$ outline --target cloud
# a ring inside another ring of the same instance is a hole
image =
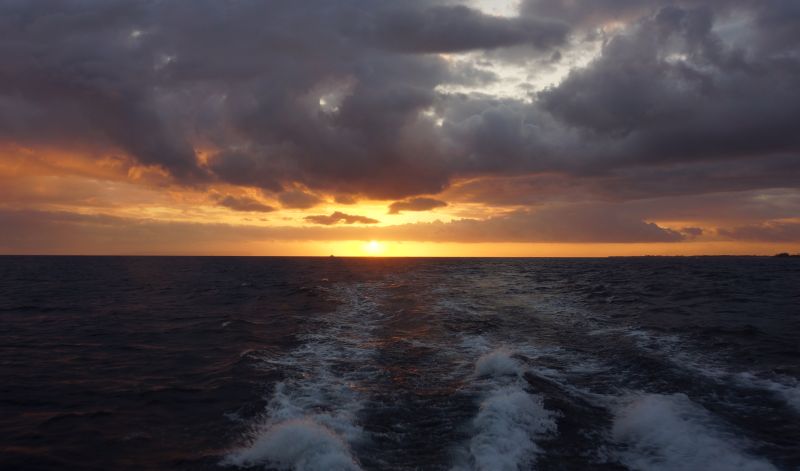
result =
[[[219,205],[236,211],[255,212],[270,212],[275,211],[275,208],[265,204],[258,200],[247,196],[219,195],[216,198]]]
[[[261,189],[287,208],[309,208],[321,202],[317,195],[334,195],[342,202],[349,198],[401,200],[401,207],[420,195],[439,195],[457,181],[490,177],[496,181],[558,174],[558,183],[529,186],[509,182],[502,196],[475,190],[474,202],[533,207],[563,190],[558,202],[634,200],[673,196],[800,187],[800,136],[795,129],[800,117],[800,27],[797,1],[603,0],[524,0],[516,17],[496,17],[451,1],[306,0],[301,2],[80,0],[3,1],[0,76],[0,144],[22,148],[33,153],[53,148],[82,153],[99,164],[109,157],[165,174],[172,184],[195,188],[229,184]],[[519,86],[540,82],[553,69],[569,68],[546,88],[519,94]],[[542,60],[560,56],[559,66],[540,67]],[[472,84],[473,89],[456,93],[451,86]]]
[[[622,243],[645,242],[679,242],[685,238],[679,233],[647,222],[611,207],[600,205],[570,205],[537,211],[519,211],[506,215],[493,217],[485,220],[464,219],[442,224],[432,223],[419,223],[411,226],[420,234],[424,234],[423,240],[455,240],[461,242],[551,242],[574,243]]]
[[[323,200],[316,195],[297,189],[282,192],[277,195],[279,201],[284,208],[303,209],[307,209],[315,206],[321,203]]]
[[[428,211],[433,209],[447,206],[446,202],[430,198],[422,197],[418,197],[407,200],[394,202],[389,205],[389,214],[398,214],[404,211]]]
[[[646,215],[651,218],[662,221],[678,221],[727,226],[748,225],[773,220],[795,218],[800,212],[800,191],[787,189],[776,189],[772,190],[758,190],[746,192],[730,192],[668,197],[630,201],[618,204],[621,210],[640,216]]]
[[[353,226],[326,227],[262,226],[164,221],[60,212],[0,210],[0,225],[10,229],[0,232],[0,253],[186,253],[208,251],[208,248],[233,247],[244,242],[366,240],[474,243],[478,242],[557,243],[681,242],[685,237],[679,233],[616,211],[611,207],[572,206],[536,212],[521,211],[485,219],[463,219],[446,222],[416,223],[387,226]]]
[[[800,148],[800,138],[790,133],[790,120],[800,116],[800,104],[783,102],[796,93],[788,83],[774,77],[766,78],[761,74],[775,65],[771,58],[763,57],[748,59],[741,50],[725,47],[713,30],[713,12],[705,8],[684,10],[676,7],[665,7],[641,22],[627,34],[614,37],[605,46],[601,57],[585,69],[573,71],[562,83],[540,94],[540,106],[563,123],[583,131],[579,147],[586,157],[583,163],[586,167],[674,163],[747,156],[756,153],[764,155],[796,151]]]
[[[798,186],[783,176],[799,174],[800,138],[790,129],[800,116],[798,90],[790,84],[800,76],[800,58],[786,49],[786,43],[771,49],[756,49],[741,36],[769,34],[747,21],[760,15],[761,10],[744,13],[749,7],[744,3],[736,10],[747,26],[736,26],[746,31],[723,34],[718,31],[731,23],[727,7],[660,6],[660,2],[605,2],[588,5],[572,2],[533,2],[548,11],[568,9],[568,5],[579,5],[583,12],[605,8],[605,14],[626,7],[633,16],[622,28],[607,35],[599,55],[584,67],[573,68],[563,81],[536,94],[532,103],[474,95],[468,98],[453,96],[447,99],[443,129],[460,154],[469,156],[460,172],[491,174],[557,173],[599,182],[614,174],[625,175],[617,184],[620,197],[627,188],[637,188],[638,194],[627,197],[652,197],[677,183],[680,192],[693,193]],[[658,174],[674,177],[673,182],[657,182]],[[774,7],[788,8],[776,2]]]
[[[335,198],[335,202],[339,204],[348,205],[353,205],[357,203],[358,201],[357,197],[356,197],[352,195],[348,195],[344,194],[346,195],[336,195]]]
[[[395,6],[381,15],[363,31],[365,39],[369,39],[389,49],[407,52],[435,53],[447,53],[498,48],[525,44],[539,49],[546,49],[565,43],[569,29],[565,23],[555,21],[524,17],[506,18],[488,15],[462,5],[445,5],[419,9]]]
[[[693,238],[698,237],[704,234],[704,230],[702,228],[692,227],[685,227],[680,229],[680,233],[689,238]]]
[[[718,231],[721,236],[736,240],[770,242],[783,242],[800,243],[800,222],[796,221],[772,221],[764,223],[737,227],[729,229],[721,229]]]
[[[334,225],[343,221],[346,224],[372,224],[379,223],[379,220],[357,215],[350,215],[337,211],[329,215],[314,215],[305,217],[304,219],[315,224],[326,225]]]

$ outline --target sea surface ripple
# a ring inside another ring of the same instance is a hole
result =
[[[798,470],[800,464],[800,260],[742,257],[566,259],[409,259],[162,257],[0,257],[0,470],[112,469],[271,470]]]

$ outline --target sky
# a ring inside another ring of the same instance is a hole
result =
[[[172,0],[0,0],[0,254],[340,255],[345,256],[555,256],[758,254],[800,251],[800,2],[793,0]]]

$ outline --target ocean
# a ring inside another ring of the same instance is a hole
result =
[[[10,257],[0,257],[0,470],[530,470],[796,470],[800,468],[800,259],[757,257],[659,257],[588,259],[453,259],[145,257]]]

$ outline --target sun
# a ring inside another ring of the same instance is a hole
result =
[[[385,250],[384,244],[374,240],[373,240],[363,245],[363,251],[372,256],[376,256],[382,254]]]

